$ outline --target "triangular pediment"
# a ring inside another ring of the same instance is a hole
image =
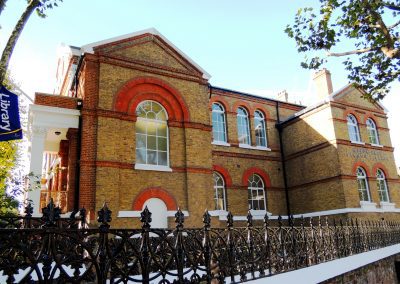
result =
[[[140,64],[147,66],[179,72],[198,77],[209,79],[211,76],[195,63],[186,55],[155,30],[151,29],[145,31],[119,37],[100,42],[94,43],[83,47],[84,50],[98,54],[108,56],[129,62]]]
[[[367,99],[363,98],[363,91],[357,88],[352,84],[347,85],[347,86],[333,94],[331,97],[332,100],[338,102],[357,108],[358,107],[365,109],[374,110],[378,112],[386,112],[385,107],[381,103],[377,102],[370,101]]]

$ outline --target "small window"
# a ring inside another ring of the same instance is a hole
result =
[[[214,103],[212,106],[212,125],[213,137],[213,141],[223,142],[227,142],[226,128],[225,117],[225,111],[222,105],[218,103]]]
[[[359,130],[358,123],[354,115],[348,115],[347,118],[347,122],[349,135],[350,141],[355,142],[361,142],[361,140]]]
[[[263,115],[260,111],[255,111],[254,118],[254,123],[256,142],[256,146],[267,147],[266,129],[265,124],[265,119]]]
[[[365,171],[362,167],[358,167],[357,170],[356,175],[357,173],[357,179],[358,189],[359,193],[360,201],[371,201],[370,196],[368,185],[367,176]]]
[[[167,113],[161,105],[152,101],[144,101],[138,105],[136,112],[137,116],[136,127],[136,164],[140,164],[164,166],[169,166],[169,151],[168,153],[169,145],[168,136]]]
[[[214,185],[214,190],[215,194],[214,196],[215,206],[215,210],[226,210],[226,206],[225,187],[225,183],[223,177],[219,174],[215,172],[213,173]]]
[[[381,202],[389,202],[389,199],[388,188],[384,172],[380,169],[378,169],[376,175],[377,181],[377,185],[379,196]]]
[[[239,107],[237,111],[237,118],[238,136],[239,144],[243,144],[250,145],[251,141],[250,139],[249,122],[247,111],[243,108]]]
[[[369,141],[369,143],[378,145],[379,143],[377,128],[375,123],[372,119],[368,118],[366,122],[367,129]]]
[[[248,180],[248,197],[249,209],[256,210],[266,210],[266,200],[265,196],[264,183],[260,176],[254,174],[253,173]]]

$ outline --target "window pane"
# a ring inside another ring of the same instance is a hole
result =
[[[167,124],[163,123],[159,123],[157,126],[157,135],[160,136],[167,137]]]
[[[146,135],[140,134],[136,134],[136,148],[146,148]]]
[[[157,163],[157,152],[155,151],[148,150],[147,153],[147,164],[152,164],[156,165]]]
[[[165,138],[159,137],[158,140],[158,150],[163,151],[167,151],[167,139]]]
[[[158,123],[153,122],[149,121],[147,123],[146,121],[147,127],[147,134],[150,135],[156,135],[156,131],[158,124]]]
[[[136,123],[136,133],[141,133],[145,134],[146,132],[146,123],[142,120],[138,120]]]
[[[164,166],[168,165],[167,154],[167,152],[158,152],[158,165],[164,165]]]
[[[152,150],[157,150],[156,140],[156,136],[148,136],[147,139],[147,149]]]
[[[145,164],[146,162],[146,150],[144,149],[136,149],[136,163],[141,164]]]

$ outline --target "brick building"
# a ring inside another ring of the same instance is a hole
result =
[[[257,220],[268,213],[271,218],[289,214],[309,216],[320,215],[340,215],[394,219],[400,211],[400,181],[396,170],[385,108],[379,103],[372,103],[361,98],[362,92],[349,85],[333,93],[329,70],[321,70],[314,78],[321,102],[308,107],[287,102],[287,93],[281,94],[282,100],[271,99],[213,86],[208,83],[210,75],[153,28],[151,29],[79,47],[66,46],[61,49],[58,63],[56,95],[36,93],[35,102],[31,107],[31,171],[42,176],[42,189],[29,193],[35,204],[35,214],[52,196],[65,212],[85,206],[94,221],[95,212],[106,202],[113,211],[113,225],[119,227],[137,227],[141,210],[147,205],[153,213],[153,226],[166,227],[172,224],[174,214],[178,207],[184,211],[187,226],[199,226],[205,209],[210,210],[214,222],[226,220],[227,210],[231,210],[238,220],[244,219],[249,208]]]

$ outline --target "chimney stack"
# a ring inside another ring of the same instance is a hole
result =
[[[279,92],[277,96],[278,98],[278,100],[286,102],[288,102],[288,94],[286,90],[283,90]]]
[[[318,71],[314,74],[313,79],[318,99],[323,100],[330,95],[333,91],[332,83],[331,78],[331,74],[328,70],[324,68],[324,69]]]

